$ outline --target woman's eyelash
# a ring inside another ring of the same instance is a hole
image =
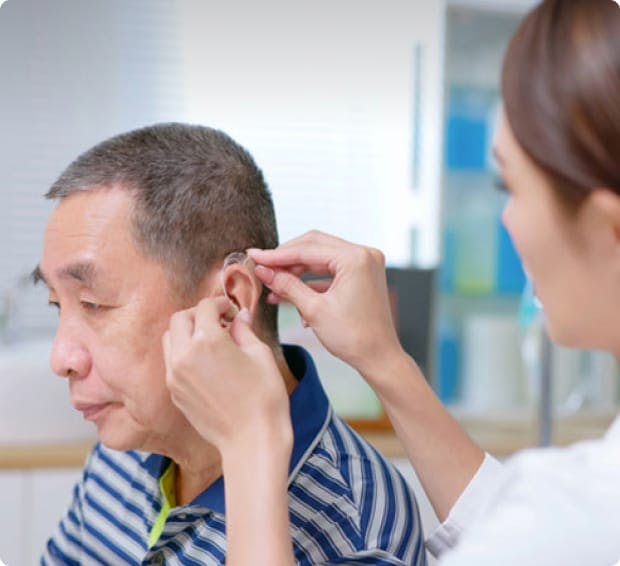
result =
[[[493,184],[496,189],[502,192],[509,192],[509,188],[502,177],[495,177]]]

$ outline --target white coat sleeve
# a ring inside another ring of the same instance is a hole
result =
[[[527,450],[512,458],[505,465],[499,485],[461,537],[457,547],[442,557],[441,566],[521,566],[533,564],[572,566],[610,566],[620,563],[620,484],[618,473],[620,466],[620,444],[609,436],[603,441],[582,442],[569,448],[553,448],[542,450]]]
[[[454,548],[458,543],[464,530],[476,519],[480,511],[493,496],[501,483],[503,474],[503,465],[487,453],[480,467],[466,488],[456,502],[446,520],[436,528],[426,540],[426,547],[433,556],[438,557],[448,550]]]

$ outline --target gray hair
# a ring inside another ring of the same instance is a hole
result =
[[[139,252],[158,261],[162,265],[174,290],[182,297],[192,296],[208,271],[230,252],[244,250],[250,247],[273,248],[279,245],[273,202],[262,173],[249,153],[225,133],[208,127],[175,123],[150,126],[119,135],[102,142],[81,155],[67,167],[45,196],[49,199],[62,199],[74,193],[116,187],[131,191],[135,200],[132,222],[133,239]],[[277,340],[277,307],[266,303],[264,289],[260,305],[261,324],[268,336]]]

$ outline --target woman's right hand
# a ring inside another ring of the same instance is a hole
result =
[[[402,349],[392,320],[383,254],[377,250],[353,244],[319,232],[311,232],[286,243],[274,250],[247,250],[256,263],[255,273],[272,292],[270,301],[288,300],[296,306],[302,317],[329,351],[357,369],[378,394],[438,517],[444,520],[484,460],[484,455],[441,404],[414,361]],[[299,276],[308,273],[331,276],[327,281],[303,282]]]
[[[271,291],[268,301],[274,303],[285,301],[290,302],[296,307],[305,323],[312,328],[320,341],[331,353],[354,367],[365,376],[377,375],[380,365],[386,360],[403,353],[392,318],[385,271],[385,258],[379,250],[354,244],[318,231],[311,231],[272,250],[247,250],[256,265],[255,274]],[[305,281],[300,277],[307,274],[327,277],[328,279]]]

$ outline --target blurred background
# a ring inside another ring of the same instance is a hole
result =
[[[0,554],[8,564],[35,564],[40,549],[68,501],[72,487],[95,434],[69,406],[66,382],[53,376],[47,365],[56,319],[43,289],[32,288],[27,277],[39,260],[44,226],[52,205],[41,196],[64,168],[81,152],[111,135],[156,122],[183,121],[221,128],[247,147],[263,170],[274,196],[281,241],[315,228],[384,250],[395,317],[403,345],[418,361],[443,401],[483,448],[502,458],[523,447],[549,443],[560,444],[600,435],[619,408],[617,361],[604,353],[570,351],[546,345],[541,314],[500,217],[506,195],[497,190],[497,173],[490,150],[500,104],[499,79],[503,52],[522,15],[535,3],[529,0],[394,0],[371,2],[316,0],[312,2],[177,0],[10,0],[0,5],[0,492],[6,511],[0,519]],[[353,371],[321,350],[311,332],[302,329],[294,309],[281,309],[282,339],[303,344],[313,352],[335,409],[399,466],[417,484],[376,398]],[[425,527],[431,529],[435,517],[421,494]]]

